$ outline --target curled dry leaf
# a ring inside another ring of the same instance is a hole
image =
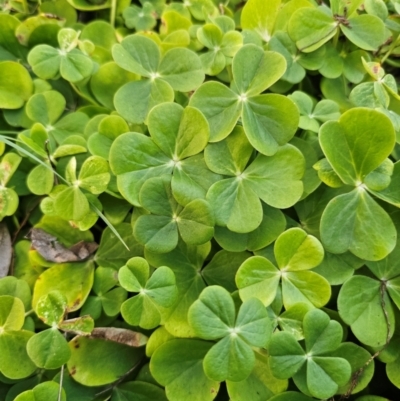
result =
[[[56,237],[48,233],[41,229],[33,228],[29,233],[27,237],[31,240],[32,244],[31,245],[33,249],[37,250],[42,257],[48,261],[52,262],[61,263],[82,261],[88,258],[91,254],[95,252],[98,247],[98,244],[91,242],[87,242],[81,241],[67,249],[63,244],[58,241]]]
[[[139,347],[143,346],[147,343],[148,339],[144,334],[126,329],[110,327],[98,327],[93,330],[90,337],[94,338],[98,338],[119,343],[127,345],[133,347]]]
[[[7,227],[3,222],[0,225],[0,278],[7,276],[11,262],[12,256],[12,244],[10,235]]]

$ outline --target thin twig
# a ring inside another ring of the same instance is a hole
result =
[[[60,380],[59,385],[58,400],[56,401],[62,401],[62,397],[63,381],[65,369],[65,365],[66,364],[62,365],[60,373]],[[66,313],[64,317],[64,320],[68,319],[68,313]],[[67,341],[67,332],[64,332],[64,337]]]
[[[20,232],[22,229],[27,223],[33,211],[39,204],[43,198],[44,197],[39,197],[30,209],[28,209],[25,216],[23,220],[20,224],[13,236],[12,243],[12,245],[14,245]]]
[[[103,394],[109,392],[107,391],[111,391],[118,385],[137,368],[138,364],[139,365],[141,361],[140,359],[131,369],[116,381],[110,386],[100,392],[94,395],[96,396],[96,397]]]
[[[9,275],[12,276],[14,275],[15,255],[15,248],[14,246],[19,234],[24,227],[27,223],[33,211],[39,204],[43,198],[44,197],[39,197],[37,200],[30,209],[28,209],[25,216],[23,220],[19,225],[13,236],[12,241],[12,256],[11,260],[10,267]]]

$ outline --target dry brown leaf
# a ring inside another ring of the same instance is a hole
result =
[[[101,327],[99,328],[94,328],[91,334],[90,338],[97,338],[115,342],[127,345],[133,347],[140,347],[145,345],[148,341],[148,337],[141,333],[132,331],[128,329],[117,328],[111,327]]]
[[[12,244],[10,235],[7,227],[4,223],[0,223],[0,278],[7,276],[9,271],[10,266],[12,257]]]
[[[81,241],[69,248],[67,248],[56,239],[58,238],[38,228],[32,228],[27,237],[32,243],[31,245],[33,249],[37,250],[42,257],[48,261],[52,262],[61,263],[82,261],[88,258],[91,254],[95,252],[98,247],[98,244],[91,242],[87,242]]]

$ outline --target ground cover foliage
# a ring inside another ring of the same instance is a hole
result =
[[[163,0],[59,0],[52,1],[0,0],[0,401],[128,401],[283,401],[338,400],[381,401],[400,398],[400,248],[397,237],[400,226],[400,98],[397,85],[400,50],[400,0],[190,0],[171,2]]]

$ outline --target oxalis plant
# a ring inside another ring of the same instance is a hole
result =
[[[372,401],[399,400],[400,389],[400,189],[400,99],[397,83],[400,52],[400,0],[50,0],[0,0],[0,401]]]

